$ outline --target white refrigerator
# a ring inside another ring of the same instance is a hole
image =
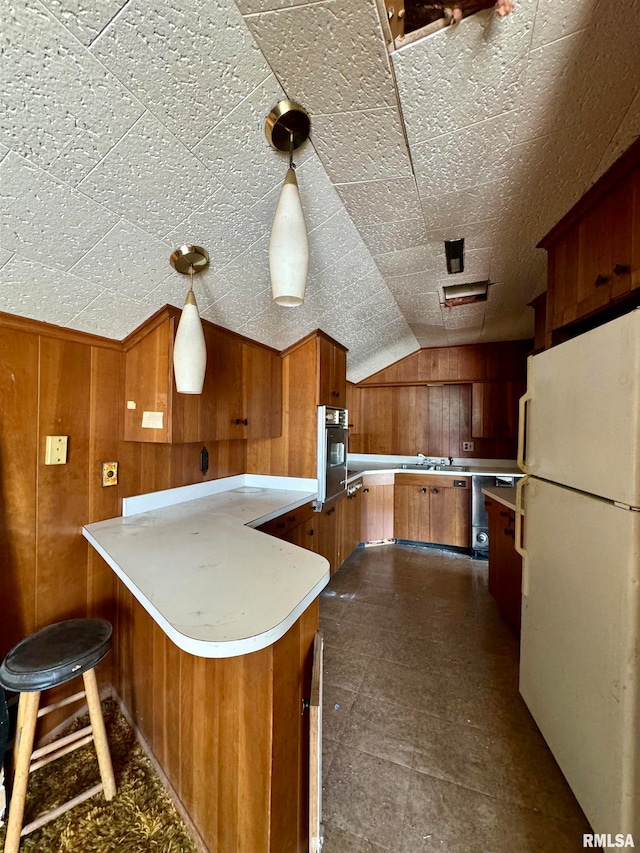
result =
[[[640,681],[638,677],[640,596],[640,309],[528,359],[527,391],[520,402],[519,465],[527,476],[519,482],[516,544],[523,557],[523,580],[520,691],[595,833],[633,833],[640,843]]]

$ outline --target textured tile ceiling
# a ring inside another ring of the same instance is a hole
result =
[[[0,14],[0,310],[121,339],[164,304],[182,305],[186,281],[167,264],[170,252],[185,241],[207,246],[211,265],[194,283],[204,317],[281,349],[319,326],[349,347],[348,373],[356,381],[420,347],[508,339],[531,335],[533,316],[526,304],[545,287],[545,257],[534,244],[640,133],[640,0],[629,0],[622,7],[604,0],[516,0],[516,13],[500,20],[489,10],[394,51],[377,0],[131,0],[4,0]],[[263,128],[267,112],[285,95],[301,102],[312,115],[312,138],[295,155],[311,250],[307,299],[301,308],[283,309],[271,303],[267,257],[269,233],[287,160],[264,141]],[[492,280],[487,303],[449,309],[442,306],[442,285],[478,279]],[[442,241],[465,236],[465,273],[447,278]]]

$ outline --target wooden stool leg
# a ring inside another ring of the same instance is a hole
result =
[[[9,809],[9,814],[4,849],[4,853],[17,853],[19,846],[29,774],[30,764],[37,718],[40,696],[39,692],[20,693],[18,716],[20,727],[16,730],[15,761],[13,788]]]
[[[116,795],[116,786],[101,706],[96,677],[94,669],[90,669],[83,674],[84,683],[90,719],[93,732],[95,746],[105,798],[108,802]]]

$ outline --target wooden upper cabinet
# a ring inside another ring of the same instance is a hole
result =
[[[214,411],[215,429],[212,437],[218,440],[277,437],[281,433],[282,399],[282,363],[278,353],[259,345],[253,345],[224,330],[216,329],[212,369],[211,373],[215,378],[215,388],[211,406]]]
[[[174,424],[174,412],[177,393],[173,377],[173,343],[176,326],[176,317],[168,316],[155,325],[126,351],[124,439],[130,441],[141,441],[159,443],[172,443],[181,430],[176,416]]]
[[[631,306],[630,299],[634,299],[640,286],[640,142],[636,142],[544,238],[538,246],[548,251],[547,328],[547,347],[568,337],[570,330],[558,331],[584,320],[595,318],[603,311],[603,319],[609,319]]]
[[[346,349],[319,334],[318,341],[319,370],[318,375],[318,405],[324,405],[342,408],[346,408]]]
[[[173,376],[173,343],[179,317],[178,310],[167,308],[135,333],[130,346],[126,344],[125,415],[124,440],[174,444],[204,441],[275,437],[281,434],[282,396],[282,363],[278,353],[271,349],[245,340],[233,333],[209,323],[203,323],[207,353],[207,368],[202,395],[184,395],[177,392]]]
[[[472,405],[471,434],[472,438],[500,438],[505,439],[517,437],[518,415],[518,402],[526,387],[524,382],[485,382],[472,384]]]
[[[276,351],[244,342],[242,348],[243,424],[245,428],[246,438],[267,438],[281,436],[282,428],[282,360]]]

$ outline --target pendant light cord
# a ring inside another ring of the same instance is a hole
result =
[[[289,168],[295,170],[297,165],[293,162],[294,140],[294,135],[293,131],[290,131],[290,136],[289,159]]]

